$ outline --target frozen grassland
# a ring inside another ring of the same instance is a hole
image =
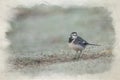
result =
[[[114,42],[114,31],[112,27],[112,19],[110,18],[110,14],[106,9],[102,8],[74,8],[76,7],[65,9],[56,6],[50,7],[42,5],[43,6],[38,6],[31,8],[16,8],[19,12],[15,20],[11,21],[12,30],[8,32],[7,33],[7,38],[11,41],[11,45],[9,47],[10,53],[11,55],[8,61],[8,63],[13,67],[9,70],[12,71],[17,71],[27,75],[34,75],[41,74],[61,73],[72,74],[72,75],[89,73],[91,74],[104,72],[110,69],[110,67],[113,57],[112,53],[112,49]],[[77,60],[73,59],[76,53],[72,50],[68,48],[68,40],[69,34],[74,31],[78,32],[78,34],[86,40],[91,43],[96,43],[102,45],[100,46],[87,46],[85,50],[83,51],[83,55],[81,59]]]

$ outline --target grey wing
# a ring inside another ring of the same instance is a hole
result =
[[[74,43],[77,44],[84,46],[85,46],[89,43],[83,39],[82,38],[78,36]]]

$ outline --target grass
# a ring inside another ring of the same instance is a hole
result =
[[[17,68],[20,68],[16,65],[23,65],[24,66],[36,64],[44,64],[42,65],[46,64],[44,65],[58,63],[65,62],[78,61],[82,59],[82,60],[86,60],[93,59],[93,60],[101,57],[110,57],[111,58],[113,56],[111,51],[107,50],[101,53],[95,54],[88,54],[90,55],[86,54],[83,54],[81,58],[78,60],[74,59],[75,55],[65,55],[61,54],[63,55],[58,54],[50,55],[40,58],[36,58],[32,59],[30,57],[18,58],[13,59],[12,63],[13,61],[14,63],[13,64],[17,66]]]

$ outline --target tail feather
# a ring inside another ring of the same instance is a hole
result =
[[[88,45],[99,46],[101,45],[95,44],[88,43]]]

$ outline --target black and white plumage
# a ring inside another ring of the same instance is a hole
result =
[[[78,37],[77,32],[72,32],[70,35],[69,39],[68,43],[69,41],[69,47],[75,50],[75,51],[80,54],[77,55],[77,58],[81,57],[82,55],[81,56],[82,50],[84,50],[87,45],[89,45],[100,46],[96,44],[91,44],[89,43],[85,40],[79,36]],[[81,53],[79,53],[79,52],[80,52]]]

